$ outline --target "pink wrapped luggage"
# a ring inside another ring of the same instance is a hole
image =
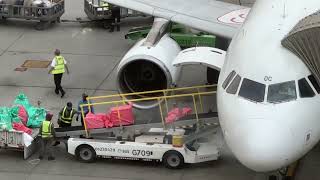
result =
[[[88,113],[85,118],[86,128],[89,129],[94,129],[103,128],[105,127],[106,115],[107,114],[100,113],[96,114],[90,113]]]
[[[192,113],[192,108],[188,107],[184,107],[183,109],[182,107],[182,117],[183,117]]]
[[[32,130],[31,129],[26,127],[24,124],[20,123],[12,123],[13,127],[14,130],[15,128],[15,130],[24,132],[30,135],[32,134]]]
[[[179,119],[182,114],[182,110],[181,112],[179,108],[173,108],[170,112],[169,110],[167,117],[165,118],[165,122],[167,123],[171,123]]]
[[[27,125],[28,118],[28,114],[26,110],[23,106],[20,105],[19,107],[18,116],[21,120],[24,125]]]
[[[110,128],[113,127],[113,123],[110,119],[110,115],[107,114],[106,117],[105,122],[105,126],[106,128]]]
[[[113,126],[120,126],[120,124],[125,125],[130,125],[134,124],[134,117],[132,109],[132,104],[128,104],[130,105],[124,105],[117,107],[115,107],[111,108],[109,115],[110,115],[110,120],[113,124]],[[119,111],[120,116],[120,120],[119,118],[118,113]]]
[[[172,123],[189,114],[191,114],[192,110],[192,109],[188,107],[185,107],[181,109],[177,108],[173,108],[170,112],[169,111],[167,117],[165,118],[165,122],[168,123]]]

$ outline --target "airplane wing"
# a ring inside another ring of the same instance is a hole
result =
[[[213,0],[106,0],[107,2],[123,7],[134,10],[157,17],[161,17],[169,20],[173,22],[179,23],[196,29],[208,32],[214,34],[218,36],[225,37],[231,39],[234,34],[244,21],[250,9],[246,7],[217,1]]]

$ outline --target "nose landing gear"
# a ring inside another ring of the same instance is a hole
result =
[[[273,175],[269,176],[268,180],[294,180],[295,175],[299,164],[299,161],[297,161],[287,167],[283,169],[278,171],[278,177],[277,175]]]

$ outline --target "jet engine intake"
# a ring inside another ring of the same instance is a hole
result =
[[[180,68],[172,66],[172,62],[181,50],[178,44],[172,39],[168,35],[164,35],[157,43],[151,46],[144,43],[146,39],[141,40],[128,51],[119,64],[117,71],[117,83],[118,89],[120,93],[129,93],[149,91],[160,90],[166,89],[175,86],[177,80],[180,73]],[[146,109],[156,107],[159,103],[156,101],[144,101],[140,102],[135,102],[133,103],[136,108]],[[137,98],[152,97],[162,96],[164,93],[152,93],[136,96],[126,96],[127,99]]]

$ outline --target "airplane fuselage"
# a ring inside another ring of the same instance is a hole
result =
[[[300,20],[307,16],[316,12],[320,9],[320,0],[261,0],[256,2],[242,27],[232,40],[227,53],[225,62],[220,74],[217,93],[219,118],[225,139],[235,156],[246,166],[257,171],[271,171],[284,167],[300,158],[313,148],[320,138],[320,121],[319,117],[320,97],[312,83],[311,73],[302,60],[281,45],[281,41]],[[307,85],[313,90],[314,97],[309,90],[309,96],[305,97],[301,84]],[[231,77],[229,83],[227,83],[228,76]]]

